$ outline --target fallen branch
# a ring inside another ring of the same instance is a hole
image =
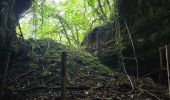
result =
[[[123,19],[127,30],[130,40],[132,46],[135,59],[137,69],[136,67],[137,77],[138,80],[139,78],[139,67],[137,58],[136,53],[136,52],[133,40],[131,35],[127,24],[124,18]]]
[[[146,90],[136,87],[138,90],[142,91],[148,95],[152,96],[153,97],[157,100],[161,100],[159,97],[152,93]]]
[[[163,68],[165,69],[157,69],[153,71],[142,76],[141,78],[144,78],[148,76],[158,72],[158,73],[162,71],[166,71],[168,69]]]
[[[34,69],[34,70],[29,71],[20,75],[15,78],[15,80],[17,80],[31,73],[36,71],[38,69]]]
[[[31,91],[35,90],[46,89],[48,90],[53,89],[60,91],[61,90],[61,86],[52,86],[54,87],[48,86],[35,86],[37,87],[33,87],[25,89],[17,89],[13,91],[30,91],[33,90]],[[89,90],[90,88],[91,87],[83,86],[67,86],[67,88],[66,86],[67,90],[78,91],[85,90]]]
[[[121,62],[125,73],[131,85],[132,89],[133,90],[134,90],[134,86],[126,70],[125,65],[121,56]]]

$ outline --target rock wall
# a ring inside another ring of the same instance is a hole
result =
[[[119,0],[118,2],[119,12],[121,20],[124,18],[128,26],[130,32],[132,36],[134,42],[138,60],[139,60],[140,74],[145,74],[157,68],[159,68],[159,47],[160,47],[166,44],[170,43],[170,33],[169,35],[170,29],[170,5],[169,7],[170,1],[168,0],[146,0],[148,1],[140,0]],[[125,44],[124,55],[127,56],[133,56],[131,44],[130,42]],[[124,29],[125,31],[121,33],[124,35],[128,35],[127,30],[123,21],[121,23],[122,27],[123,26],[122,30]]]
[[[81,45],[85,45],[87,50],[90,52],[95,54],[98,55],[98,56],[102,62],[109,66],[118,66],[118,58],[114,51],[115,49],[113,45],[113,41],[115,37],[115,29],[113,25],[107,25],[105,26],[101,26],[97,27],[90,31],[84,39]]]
[[[144,75],[155,70],[155,69],[159,69],[160,65],[159,51],[159,47],[163,46],[170,43],[170,0],[146,0],[148,1],[140,0],[117,0],[117,10],[119,15],[120,29],[121,36],[122,40],[121,40],[123,47],[123,56],[126,57],[134,57],[132,46],[129,38],[127,29],[128,29],[132,37],[134,44],[137,57],[139,66],[139,71],[140,75]],[[100,57],[104,62],[105,63],[111,66],[113,66],[115,61],[119,59],[115,59],[113,58],[117,58],[116,52],[117,52],[115,45],[117,41],[115,36],[116,32],[114,31],[115,32],[110,32],[110,33],[113,38],[109,40],[105,41],[105,44],[100,46],[100,48],[102,48]],[[132,74],[136,74],[136,66],[135,61],[125,60],[126,67],[128,72]],[[94,39],[89,39],[86,43],[91,46],[92,49],[97,42],[93,42],[89,41]],[[95,32],[91,31],[91,33],[87,35],[90,37],[92,33],[94,36]],[[105,33],[104,35],[100,35],[103,37],[107,36]],[[103,34],[105,32],[99,31]],[[127,26],[124,24],[127,23]],[[109,29],[106,31],[109,32]],[[117,25],[115,28],[116,29]]]
[[[0,83],[1,87],[5,84],[5,80],[8,73],[11,68],[11,62],[16,56],[20,56],[26,54],[24,53],[28,51],[28,48],[26,44],[24,43],[24,39],[22,38],[17,38],[16,29],[17,24],[18,26],[18,22],[20,15],[21,14],[30,7],[31,3],[29,3],[29,7],[25,5],[26,4],[28,4],[28,1],[31,2],[33,1],[31,0],[26,0],[27,1],[23,2],[24,0],[1,0],[0,7],[0,70],[1,68],[0,77]],[[26,3],[24,4],[22,3]]]

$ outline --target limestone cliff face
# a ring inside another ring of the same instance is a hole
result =
[[[125,25],[125,21],[126,22],[134,43],[135,48],[138,61],[139,65],[140,74],[142,75],[150,72],[160,67],[159,60],[159,52],[158,48],[166,44],[170,43],[170,0],[117,0],[118,7],[117,5],[117,7],[119,15],[120,24],[120,28],[123,44],[124,49],[123,50],[123,56],[126,57],[134,57],[133,52],[130,40],[128,35],[127,28]],[[114,49],[115,49],[114,45],[116,41],[114,37],[115,35],[111,35],[113,36],[113,38],[107,41],[105,41],[105,45],[100,46],[100,47],[99,51],[102,51],[100,56],[102,60],[104,60],[107,65],[109,63],[113,65],[113,60],[114,62],[115,55],[111,55],[115,53],[116,53]],[[127,69],[130,73],[135,73],[136,69],[135,65],[136,66],[134,61],[129,61],[127,60],[125,61]],[[97,43],[96,42],[92,42],[90,41],[86,43],[93,47],[93,44]],[[103,34],[105,32],[99,31]],[[92,30],[92,34],[93,33],[94,36],[94,32]],[[115,34],[115,32],[110,33]],[[106,34],[103,36],[107,36]],[[107,51],[107,55],[105,54]]]
[[[159,47],[164,45],[170,43],[170,5],[169,7],[170,1],[168,0],[146,0],[148,1],[140,0],[120,0],[118,1],[119,7],[118,5],[119,13],[121,17],[121,19],[124,18],[127,24],[131,34],[134,42],[138,60],[139,60],[139,66],[141,70],[140,74],[144,74],[154,70],[154,69],[159,67],[159,54],[158,49]],[[124,54],[126,56],[131,56],[129,52],[132,51],[130,42],[125,45]],[[122,22],[123,29],[126,30],[126,28],[123,21]],[[128,35],[127,30],[122,33],[124,35]],[[148,68],[147,69],[147,70],[144,69]]]

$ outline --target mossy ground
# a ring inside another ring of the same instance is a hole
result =
[[[36,54],[32,56],[40,56],[40,55],[44,58],[40,58],[43,60],[42,63],[46,64],[44,65],[45,69],[55,69],[57,66],[61,61],[61,52],[63,51],[67,52],[67,60],[68,64],[67,67],[70,68],[71,68],[77,65],[74,63],[77,63],[80,67],[83,66],[89,66],[89,68],[93,69],[102,73],[107,73],[111,72],[110,68],[103,64],[102,63],[97,56],[91,54],[81,48],[75,48],[71,46],[67,46],[59,43],[57,43],[51,40],[38,40],[37,42],[38,48],[37,46],[32,49],[34,50],[32,51],[37,52],[36,50],[38,50],[39,54],[35,53],[33,54]],[[40,67],[42,67],[41,65]]]

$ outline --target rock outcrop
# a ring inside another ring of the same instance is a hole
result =
[[[135,49],[139,67],[139,73],[140,75],[144,75],[153,71],[160,68],[160,66],[159,47],[161,47],[165,45],[170,43],[170,5],[169,7],[170,1],[168,0],[146,0],[148,1],[140,0],[117,0],[117,9],[119,16],[118,18],[120,26],[112,25],[115,26],[120,29],[121,39],[121,41],[123,49],[122,53],[123,57],[127,57],[131,58],[134,57],[134,54],[131,42],[130,43],[129,33],[131,34]],[[112,32],[110,32],[113,29],[109,29],[106,31],[113,35],[112,39],[108,40],[105,41],[105,46],[102,45],[97,47],[101,49],[95,50],[99,52],[101,51],[102,52],[98,54],[104,54],[99,58],[103,58],[104,62],[104,63],[114,65],[112,62],[115,61],[115,55],[112,55],[112,54],[116,54],[116,47],[115,45],[117,41],[115,35],[117,34],[116,31]],[[135,61],[131,60],[125,60],[126,67],[128,72],[132,74],[136,73],[136,66]],[[88,47],[93,48],[94,48],[94,44],[101,42],[99,40],[99,42],[89,41],[92,40],[93,39],[89,38]],[[100,32],[102,33],[101,37],[107,37],[107,34],[105,34],[106,30],[104,29]],[[95,33],[95,31],[94,33],[95,28],[88,36],[89,37],[93,34],[93,38]],[[102,53],[107,52],[107,58],[105,54]],[[111,55],[113,56],[112,57],[108,57]],[[125,24],[126,22],[127,26]],[[96,36],[97,38],[97,33]]]

